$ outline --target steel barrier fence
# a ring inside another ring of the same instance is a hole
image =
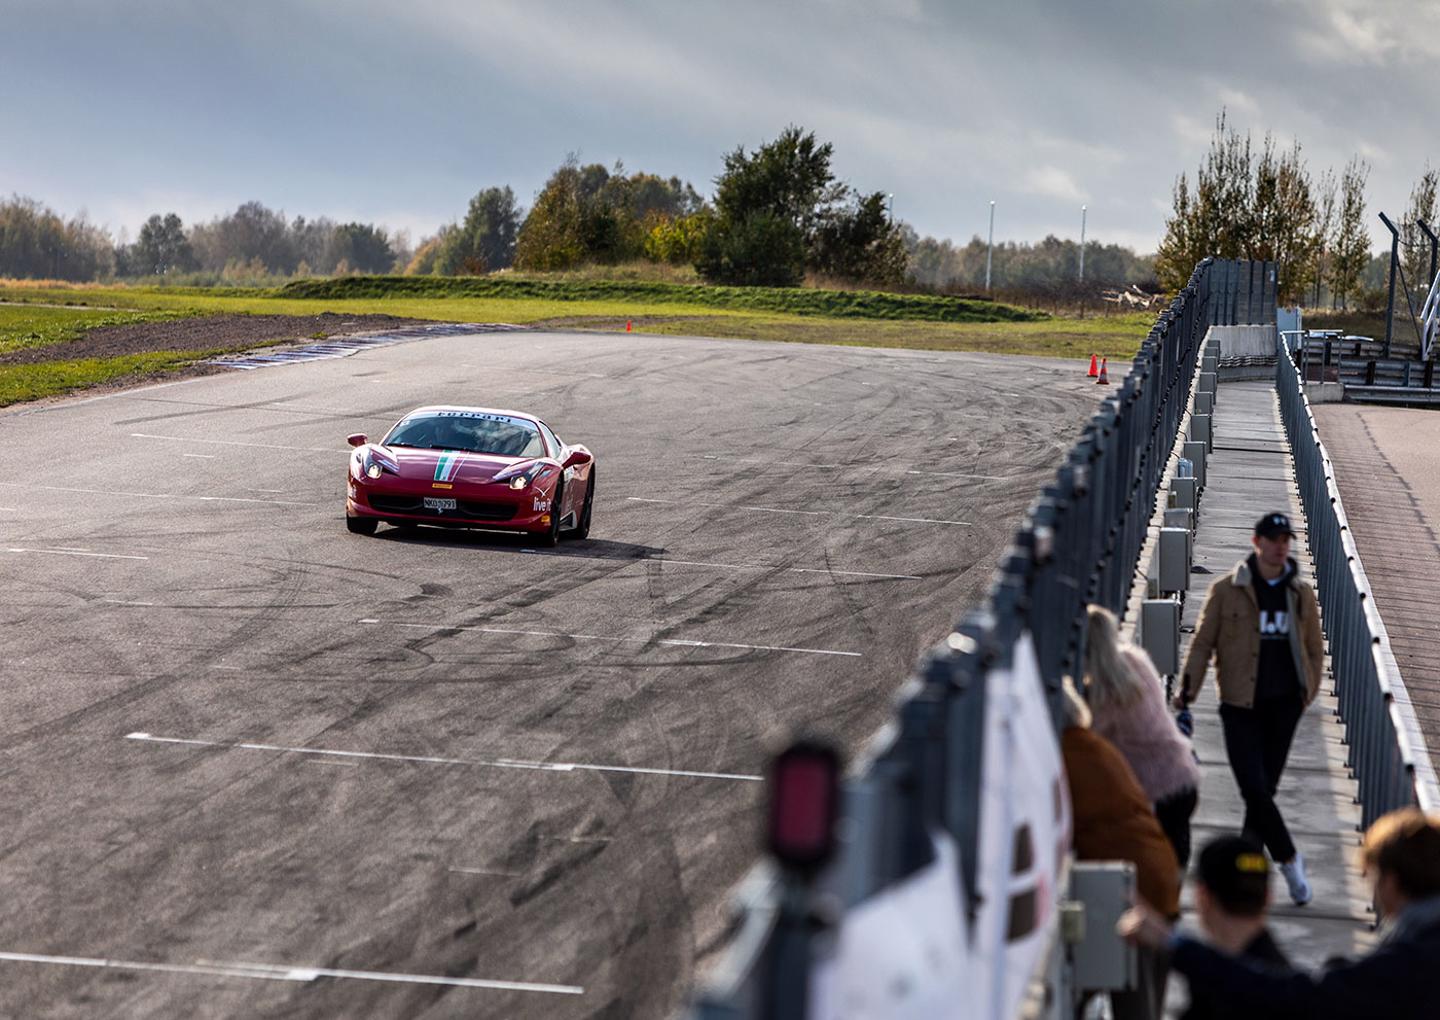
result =
[[[1127,374],[1090,420],[1051,482],[1032,505],[1000,565],[983,608],[966,613],[946,640],[932,648],[901,692],[895,718],[873,741],[860,768],[844,783],[842,813],[847,836],[835,861],[819,879],[819,887],[844,911],[920,870],[935,859],[930,831],[943,830],[956,841],[963,908],[971,923],[986,891],[978,888],[980,811],[987,675],[1010,666],[1012,652],[1027,631],[1033,640],[1053,719],[1058,711],[1062,677],[1075,674],[1083,655],[1085,604],[1095,602],[1123,614],[1165,468],[1182,421],[1207,328],[1255,318],[1274,323],[1274,272],[1269,264],[1206,259],[1150,330]],[[814,899],[767,862],[758,866],[740,887],[737,935],[690,1009],[694,1019],[806,1016],[811,937],[829,922],[816,919]]]
[[[1416,804],[1428,810],[1440,809],[1440,786],[1363,568],[1334,478],[1333,466],[1322,443],[1294,360],[1301,351],[1287,352],[1282,345],[1277,368],[1277,386],[1282,417],[1292,451],[1298,487],[1308,522],[1309,536],[1342,720],[1346,725],[1348,764],[1359,785],[1364,827],[1389,810]]]

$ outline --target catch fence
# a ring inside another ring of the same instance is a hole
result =
[[[923,1015],[927,1002],[942,994],[964,994],[968,1015],[1005,1020],[1015,1017],[1052,950],[1068,855],[1068,813],[1055,728],[1062,677],[1075,674],[1082,659],[1085,606],[1095,602],[1123,614],[1164,472],[1186,408],[1202,342],[1210,326],[1275,321],[1274,263],[1205,259],[1151,329],[1126,375],[1103,402],[1015,534],[983,607],[965,614],[948,637],[930,650],[902,692],[895,716],[843,787],[838,851],[832,863],[814,880],[766,861],[741,886],[738,934],[691,1008],[695,1019],[854,1016],[856,996],[893,995],[892,1000],[870,1002],[874,1015]],[[953,960],[942,972],[925,973],[920,958],[939,947]]]

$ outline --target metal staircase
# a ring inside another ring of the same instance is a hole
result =
[[[1421,312],[1421,360],[1431,361],[1437,333],[1440,328],[1440,270],[1436,274],[1431,284]]]

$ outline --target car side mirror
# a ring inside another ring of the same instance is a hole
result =
[[[593,456],[585,450],[572,450],[563,463],[564,469],[589,463],[593,460]]]
[[[367,442],[367,435],[358,433],[347,436],[347,441],[351,447],[356,447],[363,445]]]

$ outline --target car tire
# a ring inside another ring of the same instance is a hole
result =
[[[551,523],[549,529],[539,536],[541,546],[548,548],[555,548],[559,543],[561,524],[561,518],[560,509],[562,505],[563,485],[558,483],[551,500]]]
[[[375,535],[378,525],[378,520],[371,518],[357,517],[346,515],[346,528],[350,533],[366,535]]]
[[[569,535],[575,539],[584,540],[588,538],[591,529],[595,484],[595,471],[592,467],[589,475],[585,500],[576,527]]]

